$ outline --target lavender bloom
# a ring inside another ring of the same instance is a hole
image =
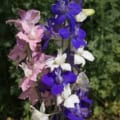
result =
[[[51,88],[51,90],[52,94],[57,95],[57,94],[61,94],[63,90],[65,85],[69,83],[71,84],[75,82],[76,80],[76,76],[73,72],[69,71],[66,71],[62,72],[60,68],[55,69],[53,72],[48,73],[44,75],[43,75],[41,79],[43,83]]]

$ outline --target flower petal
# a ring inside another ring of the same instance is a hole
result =
[[[46,113],[45,112],[45,106],[44,102],[42,102],[40,108],[40,112]]]
[[[64,100],[62,96],[60,95],[58,95],[57,98],[57,106],[61,104],[63,101]]]
[[[62,65],[61,63],[61,67],[63,70],[70,71],[71,71],[71,65],[68,63],[63,63]]]
[[[68,72],[64,72],[63,75],[64,83],[68,84],[69,83],[74,83],[75,82],[77,77],[76,76],[73,72],[72,72],[66,71]]]
[[[78,48],[82,46],[82,47],[85,46],[86,46],[86,42],[83,38],[82,40],[79,36],[76,38],[72,38],[72,42],[71,40],[73,46],[77,49]]]
[[[31,105],[32,113],[31,119],[34,120],[49,120],[48,116],[50,115],[48,114],[43,113],[39,111],[34,107],[32,106]]]
[[[56,24],[60,24],[64,23],[65,19],[66,21],[66,16],[65,15],[61,15],[57,17],[55,21],[56,21]]]
[[[69,13],[73,15],[75,15],[79,13],[81,9],[80,5],[76,4],[78,3],[72,2],[71,2],[68,7],[69,9]]]
[[[53,86],[51,91],[53,95],[57,95],[62,93],[63,89],[63,86],[61,85],[55,85]]]
[[[43,75],[41,79],[44,84],[51,87],[52,86],[54,85],[54,78],[52,73],[48,73],[48,74]]]
[[[74,108],[75,107],[75,103],[79,103],[80,102],[78,96],[74,94],[72,95],[64,101],[64,106],[67,108]]]
[[[64,91],[62,92],[62,96],[65,100],[66,99],[71,95],[71,91],[70,84],[66,84],[68,85],[64,86]]]
[[[80,13],[75,16],[77,22],[83,22],[87,17],[87,16],[82,10]]]
[[[55,4],[51,7],[53,8],[51,9],[53,14],[60,14],[60,8],[59,4]]]
[[[74,57],[74,64],[78,64],[76,65],[82,64],[83,67],[85,64],[86,63],[84,58],[77,54],[75,54]]]
[[[90,52],[86,50],[85,49],[82,53],[82,56],[86,59],[92,62],[92,60],[93,62],[95,58],[94,57],[91,52]]]
[[[70,35],[70,33],[68,29],[66,28],[61,28],[60,30],[59,28],[59,33],[60,35],[63,39],[67,39]]]

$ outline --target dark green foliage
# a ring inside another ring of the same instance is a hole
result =
[[[102,120],[117,120],[117,117],[120,117],[120,9],[119,11],[120,1],[118,0],[84,0],[85,4],[84,3],[85,8],[94,8],[96,12],[94,16],[91,17],[86,20],[83,27],[87,32],[88,49],[91,50],[96,58],[96,60],[91,64],[88,63],[86,66],[86,70],[87,74],[90,79],[91,83],[91,97],[94,102],[93,109],[93,113],[92,120],[94,118]],[[17,86],[18,86],[18,82],[22,76],[20,70],[16,70],[16,67],[9,61],[7,56],[10,50],[15,43],[15,36],[16,30],[10,26],[5,24],[5,21],[11,18],[17,18],[17,12],[18,8],[26,9],[32,9],[30,8],[36,9],[41,11],[41,23],[51,15],[50,8],[51,4],[56,0],[1,0],[0,5],[0,120],[5,120],[9,116],[19,120],[21,117],[25,120],[29,120],[29,114],[28,103],[22,101],[16,98],[20,93],[20,91]],[[51,47],[50,48],[52,51]]]
[[[96,59],[94,63],[87,66],[86,65],[86,70],[91,81],[91,95],[94,101],[94,107],[93,111],[95,116],[106,116],[109,120],[113,119],[108,117],[114,115],[119,116],[120,114],[120,75],[120,25],[120,15],[119,10],[120,2],[117,0],[90,0],[86,0],[86,5],[87,7],[87,3],[90,7],[92,7],[96,10],[96,14],[91,18],[90,18],[86,21],[85,28],[87,29],[88,37],[87,36],[89,46],[88,47],[93,53],[95,55]]]

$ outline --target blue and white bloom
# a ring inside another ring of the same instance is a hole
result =
[[[66,84],[71,84],[75,83],[76,79],[76,76],[73,72],[69,71],[62,71],[60,70],[62,69],[58,68],[56,69],[52,72],[46,74],[42,76],[41,81],[46,85],[49,87],[50,87],[51,91],[51,92],[53,95],[57,95],[62,93],[64,89],[64,86],[68,85]]]
[[[92,62],[92,60],[93,62],[95,58],[94,57],[91,52],[90,52],[86,50],[84,50],[84,47],[82,47],[78,48],[76,51],[75,49],[74,60],[74,64],[79,65],[80,63],[83,67],[84,66],[86,62],[85,59]]]
[[[75,107],[75,103],[79,103],[80,102],[79,98],[76,94],[72,94],[71,91],[70,84],[67,84],[64,88],[64,90],[61,95],[58,95],[57,98],[57,105],[60,105],[63,101],[63,106],[67,108],[74,108]]]
[[[60,49],[59,48],[58,53],[56,58],[50,58],[46,63],[46,64],[51,70],[52,71],[56,68],[61,67],[63,71],[64,70],[67,71],[71,71],[71,65],[69,63],[65,63],[67,56],[67,54],[66,53],[62,54],[62,50]]]

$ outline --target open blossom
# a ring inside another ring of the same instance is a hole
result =
[[[89,117],[89,116],[91,112],[90,108],[92,103],[92,99],[91,101],[88,97],[88,95],[86,91],[78,90],[77,96],[79,97],[79,103],[76,103],[74,107],[72,108],[65,108],[65,112],[64,110],[65,115],[70,119],[68,120],[84,120]]]
[[[91,55],[93,54],[88,51],[83,49],[85,48],[81,47],[79,48],[75,51],[74,58],[74,64],[78,64],[76,65],[82,64],[82,66],[84,66],[86,62],[85,59],[92,62],[92,60],[93,62],[95,58],[93,57],[95,56]]]
[[[57,94],[61,94],[65,85],[67,85],[69,82],[71,84],[75,82],[76,80],[76,76],[73,72],[69,71],[62,72],[60,68],[56,69],[52,72],[50,73],[48,73],[43,76],[42,77],[41,79],[43,83],[51,88],[51,90],[52,94],[57,95]]]
[[[31,10],[26,11],[24,10],[19,10],[19,13],[20,19],[15,20],[13,19],[7,20],[6,23],[14,23],[17,29],[19,29],[21,31],[26,31],[26,29],[28,29],[30,25],[34,25],[39,22],[40,18],[40,11],[38,11],[33,9]]]
[[[52,58],[48,59],[48,62],[47,60],[46,64],[51,70],[52,71],[56,68],[60,67],[64,70],[69,71],[71,71],[71,65],[69,63],[65,63],[67,56],[67,54],[66,53],[62,54],[62,50],[60,49],[59,48],[58,53],[56,58]]]
[[[76,75],[72,72],[70,71],[62,71],[60,70],[62,69],[58,68],[56,69],[52,72],[46,74],[42,76],[41,81],[46,85],[50,87],[51,89],[52,94],[55,95],[61,94],[63,90],[65,85],[75,83],[76,79]]]
[[[41,28],[42,27],[38,25],[36,26],[29,26],[29,28],[25,29],[27,30],[23,32],[21,31],[17,33],[16,37],[22,40],[23,40],[29,44],[31,50],[34,51],[35,51],[36,47],[37,47],[37,43],[40,43],[43,36],[44,30],[45,29]]]
[[[29,44],[31,50],[34,51],[36,47],[36,45],[39,41],[40,43],[43,36],[44,28],[43,28],[39,25],[35,25],[39,22],[40,18],[40,12],[36,10],[29,10],[27,11],[21,10],[19,11],[20,19],[14,20],[8,20],[7,23],[14,23],[16,27],[17,27],[19,31],[16,36],[17,38],[26,42]]]
[[[79,103],[80,102],[78,96],[76,94],[72,94],[71,91],[70,84],[67,84],[64,88],[64,90],[61,95],[60,93],[57,97],[57,105],[60,105],[63,101],[63,106],[67,108],[74,108],[76,103]]]
[[[84,46],[84,48],[87,44],[85,40],[86,34],[86,32],[78,26],[75,26],[75,30],[71,32],[70,31],[68,28],[61,28],[59,31],[60,36],[64,39],[70,39],[70,41],[73,47],[77,49],[82,46]]]
[[[58,24],[62,24],[66,22],[67,21],[70,26],[70,27],[73,32],[75,24],[76,20],[75,22],[75,17],[81,10],[81,6],[79,5],[74,1],[69,2],[69,0],[58,0],[57,3],[52,6],[52,11],[55,16],[57,16],[57,18],[55,18],[55,23]]]
[[[24,63],[20,64],[19,66],[23,69],[25,76],[25,77],[22,81],[20,85],[20,86],[22,89],[22,91],[26,91],[30,86],[31,88],[31,85],[32,81],[36,82],[37,81],[37,77],[39,73],[41,73],[44,68],[45,70],[46,64],[45,65],[46,55],[42,54],[39,60],[34,63],[33,66],[30,66]]]

